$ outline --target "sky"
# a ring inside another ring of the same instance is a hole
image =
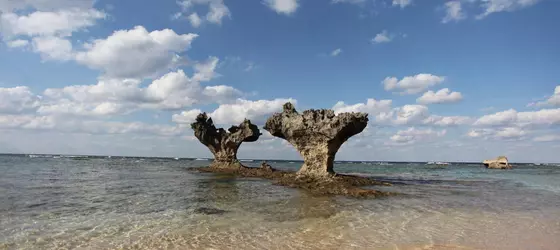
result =
[[[219,127],[235,126],[247,118],[260,127],[263,134],[257,142],[241,144],[239,158],[268,159],[302,159],[290,144],[274,137],[262,129],[268,116],[281,111],[283,103],[292,102],[299,111],[310,109],[333,109],[337,112],[365,112],[369,114],[369,124],[365,131],[349,139],[337,154],[337,160],[406,161],[478,161],[503,155],[516,162],[560,162],[560,48],[560,2],[551,0],[268,0],[233,1],[228,0],[0,0],[0,153],[29,153],[187,157],[211,157],[210,152],[194,137],[189,125],[200,111],[208,113]]]

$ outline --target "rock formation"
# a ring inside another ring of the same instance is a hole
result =
[[[335,156],[341,145],[351,137],[363,131],[366,127],[368,122],[368,118],[366,113],[343,113],[336,115],[333,110],[306,110],[300,115],[291,103],[286,103],[283,107],[283,112],[275,114],[267,120],[264,129],[270,132],[273,136],[287,140],[297,149],[304,159],[304,164],[298,172],[298,176],[317,177],[325,177],[334,174],[333,167]]]
[[[209,167],[214,168],[240,168],[242,165],[237,158],[237,152],[242,142],[253,142],[257,140],[261,134],[259,131],[258,127],[246,119],[238,126],[232,126],[227,132],[222,128],[217,129],[214,125],[212,119],[208,117],[206,113],[200,113],[197,117],[195,122],[191,124],[195,137],[203,144],[208,147],[214,156],[214,160]]]
[[[500,156],[495,159],[482,161],[484,162],[483,163],[487,168],[492,169],[511,169],[512,167],[509,163],[507,157],[503,156]]]

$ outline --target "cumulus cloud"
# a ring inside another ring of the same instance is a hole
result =
[[[76,9],[71,9],[67,10],[62,10],[51,12],[36,11],[26,15],[21,15],[14,13],[2,13],[0,16],[0,28],[5,38],[21,36],[26,36],[30,37],[37,36],[57,36],[64,37],[69,36],[74,32],[83,30],[94,25],[100,19],[104,19],[107,15],[100,11],[93,9],[86,10]]]
[[[560,85],[559,85],[555,87],[555,89],[553,95],[548,98],[544,101],[529,104],[528,106],[560,106]]]
[[[196,74],[191,78],[182,70],[170,72],[155,80],[146,87],[140,87],[141,81],[134,79],[103,79],[94,85],[77,85],[69,86],[59,89],[47,89],[44,93],[46,99],[38,110],[40,114],[73,115],[109,115],[124,114],[142,109],[159,110],[177,110],[197,104],[222,103],[228,103],[242,96],[242,92],[230,86],[223,85],[202,87],[200,81],[208,81],[212,79],[214,74],[212,72],[215,67],[210,67],[206,64],[214,64],[218,62],[211,58],[212,63],[201,63],[198,67],[194,66]]]
[[[466,18],[466,14],[464,13],[462,9],[462,5],[460,1],[449,1],[444,4],[445,10],[446,10],[446,14],[444,18],[442,19],[442,23],[447,23],[453,21],[458,21],[462,20]]]
[[[390,34],[389,34],[387,30],[384,30],[380,33],[376,34],[376,36],[370,41],[373,43],[386,43],[392,41],[394,36]]]
[[[417,94],[424,91],[428,88],[441,83],[445,80],[446,77],[429,74],[420,74],[413,76],[407,76],[399,80],[395,77],[388,77],[384,79],[382,83],[386,91],[394,91],[399,92],[402,94]]]
[[[182,9],[182,12],[176,13],[174,16],[175,19],[179,18],[185,15],[193,27],[199,27],[202,23],[206,21],[215,24],[221,25],[223,19],[227,17],[231,17],[231,13],[228,7],[225,5],[223,0],[183,0],[177,2]],[[208,7],[208,11],[205,16],[204,21],[196,12],[192,12],[192,7],[198,5],[204,5]]]
[[[106,76],[114,78],[138,78],[151,77],[176,66],[180,63],[181,58],[178,53],[183,52],[189,49],[192,42],[198,35],[192,33],[180,35],[169,29],[159,30],[148,32],[143,26],[137,26],[130,30],[118,30],[108,37],[104,39],[98,39],[90,43],[84,44],[84,51],[77,52],[76,57],[76,61],[91,68],[100,70],[106,74]]]
[[[25,86],[18,86],[11,88],[0,88],[0,114],[13,113],[20,113],[24,111],[34,109],[39,106],[40,99],[37,95],[33,94],[29,88]]]
[[[549,142],[560,141],[560,135],[550,134],[551,135],[547,135],[539,136],[534,138],[533,141],[540,142]]]
[[[18,40],[9,41],[6,43],[8,47],[13,48],[24,48],[28,46],[30,41],[22,39],[16,39]]]
[[[298,0],[264,0],[264,3],[271,9],[275,11],[279,14],[292,15],[290,14],[296,13],[295,12],[299,6]]]
[[[536,111],[518,112],[513,109],[508,109],[510,110],[503,111],[488,115],[483,116],[478,119],[474,124],[476,126],[539,126],[556,125],[560,124],[560,109],[544,109]]]
[[[395,6],[400,6],[398,7],[403,8],[410,5],[411,3],[412,5],[412,0],[392,0],[392,5]]]
[[[64,61],[71,60],[73,56],[73,48],[72,44],[69,40],[53,36],[42,36],[33,38],[32,43],[33,52],[34,51],[40,54],[43,60],[53,60]]]
[[[541,0],[480,0],[481,6],[484,10],[484,12],[476,17],[478,19],[482,19],[486,17],[491,14],[500,12],[509,11],[507,12],[513,11],[531,6],[537,4]]]
[[[435,138],[444,136],[447,131],[445,130],[437,131],[430,129],[417,129],[413,127],[404,130],[399,130],[397,133],[390,137],[391,142],[395,144],[404,145],[408,145],[413,144],[419,141],[427,140]]]
[[[447,116],[431,115],[428,108],[423,105],[405,105],[401,107],[392,108],[392,100],[384,100],[368,99],[366,103],[359,103],[350,105],[340,101],[335,104],[332,109],[337,113],[350,112],[364,112],[370,114],[370,121],[373,123],[383,125],[429,125],[445,127],[452,126],[457,126],[471,124],[473,120],[469,117],[463,116]]]
[[[198,27],[202,24],[202,20],[197,13],[191,13],[187,18],[193,27],[197,28]]]
[[[184,128],[177,126],[148,124],[139,122],[129,122],[131,123],[121,122],[100,121],[92,120],[80,120],[76,119],[72,120],[59,118],[52,116],[22,115],[0,115],[0,128],[5,129],[47,130],[68,133],[104,134],[146,134],[162,136],[177,136],[184,133]]]
[[[392,105],[392,100],[383,100],[369,99],[364,103],[359,103],[351,105],[346,104],[341,101],[338,102],[332,107],[336,114],[347,112],[364,112],[369,114],[373,116],[377,115],[383,112],[387,112],[391,111]]]
[[[266,118],[276,112],[281,112],[283,104],[287,102],[297,103],[297,101],[293,99],[287,99],[279,98],[281,99],[267,100],[260,100],[254,101],[242,99],[238,99],[235,103],[227,104],[223,104],[213,111],[208,113],[208,114],[216,124],[240,124],[244,119],[248,119],[257,124],[264,124]],[[182,124],[187,124],[193,122],[198,114],[203,111],[196,109],[195,110],[183,111],[182,113],[173,115],[172,120],[177,123]]]
[[[432,91],[425,92],[422,96],[417,99],[417,102],[421,104],[434,104],[455,103],[460,101],[464,98],[460,92],[451,92],[447,87],[436,92]]]
[[[528,132],[518,127],[506,127],[502,128],[493,128],[475,129],[471,129],[467,134],[468,137],[475,138],[481,138],[486,140],[490,139],[505,140],[513,140],[520,139],[527,135]]]
[[[453,126],[468,125],[472,123],[472,119],[471,117],[463,116],[448,116],[430,115],[430,116],[423,120],[422,123],[425,124],[439,126],[446,127]]]
[[[427,107],[422,105],[405,105],[401,107],[393,109],[389,112],[384,112],[376,116],[376,121],[383,124],[391,124],[400,125],[415,124],[420,123],[424,120],[429,117],[429,112]]]

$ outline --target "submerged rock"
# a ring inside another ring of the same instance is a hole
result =
[[[265,161],[263,161],[260,166],[260,169],[269,171],[273,171],[274,169]]]
[[[202,207],[195,209],[194,213],[195,212],[196,213],[208,215],[221,215],[227,213],[228,211],[220,209],[207,207]]]
[[[270,132],[273,136],[284,139],[291,143],[299,152],[304,159],[304,163],[297,175],[311,177],[325,177],[334,174],[333,165],[335,156],[341,145],[351,137],[361,132],[366,128],[368,121],[368,115],[365,113],[343,113],[336,115],[333,110],[321,109],[323,110],[306,110],[301,114],[297,112],[291,103],[286,103],[283,107],[283,112],[275,114],[267,120],[264,129]]]
[[[244,142],[253,142],[257,140],[261,134],[257,126],[246,119],[238,126],[233,126],[226,131],[222,128],[217,129],[214,125],[212,119],[205,113],[201,113],[197,117],[195,122],[191,124],[195,137],[211,151],[214,156],[214,160],[209,167],[216,168],[240,168],[242,165],[237,158],[237,152],[240,146]]]
[[[483,164],[487,167],[485,168],[494,169],[511,169],[512,167],[509,163],[507,157],[503,156],[500,156],[495,159],[487,160],[483,161]]]

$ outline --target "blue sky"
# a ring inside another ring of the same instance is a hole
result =
[[[69,0],[0,0],[0,152],[19,153],[49,153],[208,157],[210,153],[192,137],[188,124],[199,111],[209,112],[222,126],[238,123],[246,117],[261,125],[269,115],[280,110],[285,101],[294,101],[299,110],[311,108],[333,108],[337,112],[368,112],[370,120],[367,130],[349,141],[336,157],[342,160],[415,160],[476,161],[505,154],[515,161],[560,162],[556,153],[560,148],[560,82],[557,72],[560,66],[560,31],[557,27],[560,2],[548,0],[463,0],[441,1],[397,0],[263,0],[249,1],[215,0],[149,1]],[[265,133],[259,142],[242,144],[239,156],[243,158],[300,159],[291,146]]]

